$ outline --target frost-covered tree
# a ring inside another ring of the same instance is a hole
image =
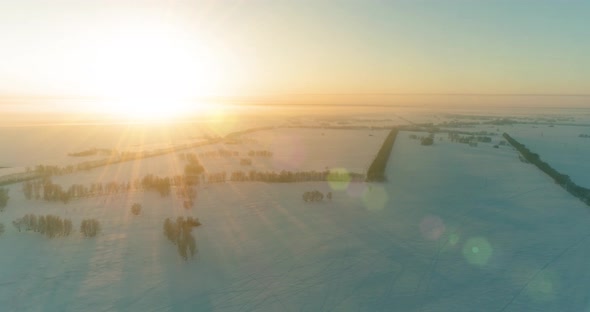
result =
[[[72,231],[73,227],[72,221],[68,219],[65,219],[63,225],[63,235],[65,236],[69,236]]]
[[[47,226],[46,217],[44,216],[40,216],[38,219],[38,232],[42,233],[40,234],[45,234],[46,232]]]
[[[19,232],[23,231],[34,231],[51,238],[58,236],[67,236],[71,233],[72,225],[71,220],[52,215],[40,216],[38,217],[33,214],[27,214],[19,219],[14,220],[12,223]]]
[[[197,250],[195,238],[192,235],[192,228],[201,225],[201,224],[197,218],[190,217],[186,218],[182,217],[178,217],[176,221],[171,221],[168,217],[164,222],[164,234],[171,242],[177,246],[177,250],[179,254],[184,260],[188,260],[188,256],[193,257]]]
[[[6,207],[9,199],[8,192],[9,190],[6,188],[0,188],[0,212],[4,211],[5,207]]]
[[[86,219],[81,222],[80,231],[85,237],[93,237],[97,235],[99,233],[100,229],[100,224],[98,220],[94,219]]]
[[[29,181],[27,181],[23,183],[23,193],[26,199],[30,200],[33,196],[33,183]]]

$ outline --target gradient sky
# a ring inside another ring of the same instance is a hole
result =
[[[274,94],[403,93],[517,93],[590,94],[590,1],[508,0],[504,1],[396,0],[307,0],[178,1],[172,0],[150,1],[129,0],[91,1],[0,0],[0,95],[49,95],[116,96],[123,90],[148,93],[161,88],[159,95],[175,92],[188,96],[218,95],[227,96]]]

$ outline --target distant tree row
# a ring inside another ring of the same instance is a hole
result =
[[[590,135],[588,134],[580,134],[579,137],[584,138],[590,138]]]
[[[248,158],[244,158],[240,159],[240,165],[247,166],[251,166],[252,164],[252,159]]]
[[[52,182],[51,178],[45,178],[40,180],[23,182],[22,188],[25,198],[50,201],[60,201],[64,203],[68,203],[73,198],[94,196],[109,195],[141,189],[141,181],[136,181],[136,183],[120,183],[112,181],[107,183],[93,183],[88,186],[77,184],[71,185],[68,189],[64,189],[61,185]]]
[[[314,202],[323,201],[324,197],[323,193],[316,190],[312,191],[308,191],[303,194],[302,197],[305,202]],[[332,194],[333,193],[329,192],[326,195],[327,199],[330,200],[332,199]]]
[[[217,137],[208,137],[208,142],[199,142],[188,144],[183,144],[151,151],[125,151],[121,152],[99,149],[98,152],[110,152],[111,157],[105,159],[93,160],[80,163],[74,166],[70,165],[61,167],[53,165],[38,165],[32,168],[27,166],[26,173],[35,173],[43,176],[47,176],[69,174],[78,171],[91,169],[108,165],[127,161],[152,157],[174,152],[180,149],[185,149],[199,147],[208,144],[216,143],[221,141],[221,138]],[[232,156],[237,156],[240,154],[235,151],[230,151]],[[90,151],[79,152],[83,154],[92,153],[91,149]],[[222,150],[221,154],[226,155],[228,151]]]
[[[332,172],[328,170],[322,171],[303,171],[295,172],[282,170],[280,172],[251,170],[247,172],[243,171],[235,171],[231,173],[230,180],[236,182],[253,181],[273,183],[303,182],[314,181],[328,181],[339,182],[359,182],[364,180],[364,175],[356,173],[342,172]]]
[[[0,236],[4,233],[5,229],[5,227],[3,223],[0,223]]]
[[[573,182],[568,175],[563,174],[554,169],[547,163],[542,160],[538,154],[532,152],[524,145],[520,143],[505,132],[503,136],[522,156],[525,160],[534,165],[553,179],[555,183],[559,185],[572,195],[578,198],[588,205],[590,206],[590,189],[578,185]]]
[[[60,185],[52,182],[51,178],[45,178],[40,180],[23,182],[22,188],[25,198],[30,200],[33,199],[55,202],[62,202],[66,205],[73,198],[108,195],[114,195],[120,193],[135,191],[153,191],[157,192],[163,197],[169,195],[174,182],[186,184],[186,179],[178,176],[171,179],[167,177],[163,178],[149,174],[143,177],[141,180],[137,179],[133,182],[121,183],[113,181],[106,183],[93,183],[88,186],[77,184],[72,185],[66,190]],[[0,210],[1,208],[1,199],[2,195],[0,190]]]
[[[187,162],[190,164],[194,164],[201,165],[199,158],[196,153],[181,153],[180,155],[179,153],[179,158],[183,161]]]
[[[240,151],[221,149],[217,149],[219,150],[213,151],[202,152],[198,154],[198,157],[203,158],[209,158],[232,157],[240,157]],[[273,153],[268,150],[251,150],[246,154],[250,157],[272,157]],[[190,161],[191,158],[197,160],[197,154],[193,153],[183,153],[178,156],[182,160]]]
[[[222,149],[217,149],[219,150],[212,151],[208,151],[199,153],[197,157],[204,158],[210,158],[231,157],[237,157],[241,154],[238,151]],[[188,153],[184,154],[179,154],[179,158],[182,160],[187,160],[190,158],[188,157],[196,158],[197,154],[193,153]]]
[[[425,146],[432,145],[434,144],[434,133],[430,133],[429,135],[425,136],[419,136],[415,134],[410,134],[409,137],[410,139],[415,140],[419,140],[421,144]]]
[[[248,152],[248,156],[251,157],[272,157],[273,155],[274,154],[270,151],[266,150],[251,150]]]
[[[449,140],[452,142],[460,143],[464,144],[483,143],[490,143],[492,142],[492,138],[488,136],[480,135],[469,135],[463,136],[459,134],[453,132],[449,132],[448,135]]]
[[[206,175],[206,180],[207,178],[208,183],[221,183],[226,182],[227,178],[227,173],[225,172],[219,172],[217,173],[210,173]]]
[[[77,168],[72,165],[70,165],[62,167],[54,165],[38,165],[33,168],[27,167],[26,170],[28,172],[33,172],[37,173],[41,175],[59,175],[73,173],[76,169]]]
[[[161,178],[150,174],[145,176],[142,180],[142,187],[147,190],[157,191],[162,197],[169,196],[171,189],[171,179],[167,177]]]
[[[179,254],[184,260],[188,260],[188,254],[192,258],[197,251],[195,238],[192,235],[192,228],[200,226],[201,224],[198,219],[191,217],[186,218],[182,217],[178,217],[176,221],[169,220],[169,218],[165,219],[163,227],[164,233],[168,240],[177,246],[177,250]]]
[[[108,149],[91,148],[86,150],[78,152],[68,153],[68,156],[73,157],[82,157],[93,156],[99,154],[103,154],[108,155],[113,153],[113,151],[109,149]]]
[[[72,230],[72,221],[69,219],[63,219],[60,217],[52,215],[39,216],[39,217],[33,214],[27,214],[21,218],[17,219],[12,222],[15,227],[19,232],[24,231],[32,231],[37,232],[50,238],[53,238],[57,236],[69,236]]]

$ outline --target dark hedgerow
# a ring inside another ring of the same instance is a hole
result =
[[[386,138],[382,146],[378,152],[375,158],[371,164],[367,172],[366,179],[367,182],[385,182],[386,180],[385,171],[390,154],[398,133],[398,129],[395,128],[394,127]]]

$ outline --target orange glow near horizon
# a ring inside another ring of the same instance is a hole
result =
[[[211,114],[220,109],[212,104],[208,104],[204,102],[194,102],[185,100],[169,98],[147,97],[129,97],[127,98],[120,98],[100,101],[94,103],[98,107],[93,108],[94,110],[111,116],[118,119],[122,119],[126,121],[167,121],[183,117],[192,114]]]
[[[215,105],[193,102],[188,99],[205,96],[218,91],[214,85],[217,76],[221,74],[222,69],[205,44],[196,38],[188,38],[174,29],[162,24],[129,23],[125,29],[115,35],[99,36],[93,50],[94,55],[92,68],[83,80],[91,87],[91,93],[107,99],[90,104],[89,110],[129,121],[165,121],[193,113],[200,113],[216,109]]]

